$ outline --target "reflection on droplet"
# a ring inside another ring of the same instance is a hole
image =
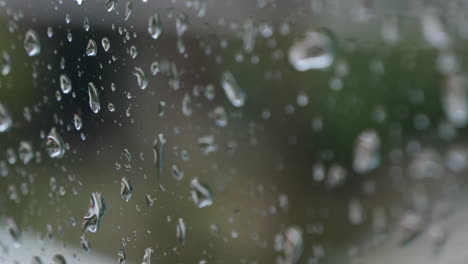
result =
[[[103,37],[101,41],[102,46],[105,52],[107,52],[110,48],[110,42],[108,38],[107,37]]]
[[[186,240],[186,227],[183,219],[179,217],[176,229],[176,236],[180,244],[184,245]]]
[[[29,56],[35,56],[39,54],[41,50],[40,41],[39,42],[39,37],[36,31],[30,29],[26,32],[24,40],[24,48]]]
[[[89,40],[86,47],[86,55],[89,56],[96,56],[97,54],[97,46],[96,42],[92,39],[89,39]]]
[[[148,81],[142,68],[139,67],[135,67],[133,71],[133,75],[137,78],[137,83],[140,89],[145,89],[147,86],[148,85]]]
[[[245,102],[245,95],[241,89],[233,75],[229,72],[224,72],[222,76],[222,79],[221,84],[223,88],[226,95],[226,96],[233,106],[237,107],[241,107],[244,106]]]
[[[336,49],[334,39],[330,31],[323,29],[308,32],[304,38],[295,42],[291,47],[289,51],[289,61],[297,71],[305,71],[313,69],[326,69],[331,66],[335,58]]]
[[[445,85],[442,88],[442,104],[447,118],[451,123],[457,127],[464,127],[468,122],[468,100],[467,85],[466,78],[460,74],[450,74],[447,78]]]
[[[58,133],[55,128],[54,126],[50,131],[46,139],[46,143],[45,144],[49,157],[54,158],[61,158],[64,156],[65,152],[65,146],[62,138]]]
[[[151,248],[146,248],[145,251],[142,262],[141,264],[150,264],[152,263],[153,253],[153,249]]]
[[[155,13],[155,14],[149,17],[148,26],[148,32],[153,39],[157,39],[160,35],[162,30],[161,25],[160,17],[158,13]]]
[[[212,205],[214,201],[214,197],[213,193],[210,188],[206,185],[199,182],[197,178],[193,178],[191,181],[190,186],[192,199],[199,209],[200,208],[201,208]]]
[[[58,254],[54,256],[52,260],[52,264],[67,264],[67,262],[63,255],[59,254]]]
[[[131,184],[127,178],[123,177],[121,180],[121,196],[124,201],[127,202],[129,201],[132,195],[132,191],[133,189]]]
[[[353,166],[354,171],[358,173],[366,173],[378,167],[380,163],[380,152],[379,154],[380,146],[380,140],[375,130],[365,130],[359,134],[356,140],[354,149]]]
[[[165,139],[163,134],[161,132],[154,141],[153,146],[154,162],[156,167],[156,171],[157,179],[161,178],[163,168],[164,156],[164,148],[166,143],[166,139]]]
[[[117,0],[105,0],[105,7],[108,12],[109,12],[113,11],[116,7]]]
[[[82,228],[84,232],[89,231],[94,233],[95,232],[99,229],[100,221],[101,223],[101,218],[106,210],[106,206],[104,200],[100,192],[92,192],[89,207],[87,215],[84,216],[84,221],[83,219]]]
[[[12,126],[12,122],[11,115],[10,114],[2,103],[0,103],[0,133],[8,131],[11,127]]]
[[[67,75],[65,74],[61,74],[59,78],[60,80],[60,86],[63,93],[66,94],[70,93],[72,89],[72,85],[71,81]]]
[[[88,91],[89,101],[89,105],[91,109],[94,113],[98,113],[100,111],[100,107],[99,94],[97,88],[94,83],[90,82],[89,84],[88,82]]]

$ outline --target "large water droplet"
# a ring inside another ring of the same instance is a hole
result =
[[[60,78],[60,86],[63,93],[66,94],[70,93],[72,89],[72,85],[71,81],[67,75],[65,74],[61,74],[59,80]]]
[[[137,83],[140,89],[144,89],[147,87],[148,83],[148,81],[142,68],[138,67],[135,67],[133,71],[133,75],[136,76],[137,80]]]
[[[0,70],[2,75],[5,76],[9,74],[11,70],[11,60],[10,56],[6,51],[2,51],[2,53],[0,59]]]
[[[30,29],[26,32],[24,40],[24,48],[29,56],[35,56],[39,54],[41,50],[40,41],[39,42],[39,37],[36,31]]]
[[[84,219],[82,225],[83,231],[89,231],[94,233],[95,232],[99,229],[100,221],[101,223],[101,218],[106,210],[106,206],[104,200],[100,192],[94,192],[91,194],[91,198],[87,215],[84,216]]]
[[[165,139],[163,134],[161,132],[154,141],[153,145],[154,161],[156,168],[156,174],[158,179],[161,177],[163,168],[164,156],[164,148],[166,143],[166,139]]]
[[[142,262],[141,264],[150,264],[152,263],[153,253],[153,249],[151,248],[146,248],[145,251]]]
[[[91,109],[94,113],[98,113],[100,111],[100,107],[99,94],[97,88],[94,83],[90,82],[89,84],[88,82],[88,91],[89,101],[89,105]]]
[[[155,14],[149,17],[148,26],[148,32],[153,39],[157,39],[160,35],[162,31],[160,17],[158,13],[155,13]]]
[[[214,197],[213,193],[210,188],[206,185],[199,182],[197,178],[193,178],[191,181],[190,186],[192,199],[199,209],[200,208],[201,208],[212,205],[214,201]]]
[[[245,102],[245,95],[238,84],[233,75],[229,72],[224,72],[222,76],[222,79],[221,84],[223,88],[226,95],[226,96],[233,106],[237,107],[241,107],[244,106]]]
[[[0,133],[3,132],[4,132],[10,129],[12,125],[12,121],[10,113],[8,111],[2,103],[0,103]]]
[[[89,39],[89,40],[86,47],[86,55],[89,56],[96,56],[97,54],[97,46],[96,42],[92,39]]]
[[[176,229],[176,236],[180,244],[184,245],[186,240],[186,227],[183,219],[179,217]]]
[[[366,173],[378,167],[380,163],[380,152],[379,154],[380,146],[380,140],[377,134],[374,130],[365,130],[359,134],[356,140],[354,149],[353,166],[354,171],[358,173]]]
[[[127,202],[129,201],[132,195],[132,191],[133,189],[131,184],[127,178],[123,177],[121,180],[121,196],[124,201]]]
[[[65,152],[65,146],[62,138],[58,133],[54,126],[50,131],[46,139],[46,143],[45,144],[49,157],[54,158],[61,158],[64,156]]]
[[[289,51],[289,60],[296,70],[303,71],[314,69],[326,69],[332,64],[335,58],[336,48],[334,39],[330,31],[324,29],[308,32],[304,38],[295,42],[291,47]]]
[[[105,0],[105,7],[108,12],[109,12],[113,11],[116,7],[117,0]]]

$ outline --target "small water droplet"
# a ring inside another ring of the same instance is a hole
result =
[[[31,261],[31,264],[41,264],[43,263],[40,257],[36,256],[34,256]]]
[[[164,148],[166,143],[166,139],[165,139],[163,134],[161,132],[154,141],[153,143],[153,147],[154,161],[156,168],[156,175],[158,179],[161,177],[163,168],[164,158]]]
[[[25,165],[29,163],[29,162],[33,157],[34,156],[32,148],[31,143],[26,141],[21,141],[19,147],[18,154],[19,158]]]
[[[74,114],[74,118],[73,118],[75,129],[79,131],[82,127],[82,121],[81,117],[77,114]]]
[[[288,263],[292,264],[297,262],[302,254],[304,244],[302,232],[299,227],[289,227],[283,233],[275,235],[274,248],[275,250],[283,253],[281,263]]]
[[[183,219],[179,217],[176,229],[176,236],[178,240],[181,245],[184,245],[186,241],[186,227]]]
[[[13,218],[8,217],[7,219],[6,217],[6,223],[8,230],[8,232],[14,243],[13,242],[13,247],[15,248],[19,248],[21,245],[21,241],[22,233],[18,226]]]
[[[97,46],[96,42],[92,39],[89,39],[89,40],[86,47],[86,55],[89,56],[96,56],[97,54]]]
[[[237,107],[241,107],[244,106],[245,102],[245,95],[238,84],[231,72],[224,72],[222,76],[222,80],[221,83],[223,88],[226,95],[226,96],[233,106]]]
[[[145,251],[142,262],[141,264],[151,264],[153,256],[153,249],[151,248],[146,248]]]
[[[144,89],[147,87],[148,83],[148,81],[142,68],[138,67],[135,67],[133,71],[133,75],[137,78],[137,82],[138,86],[140,89]]]
[[[152,62],[150,66],[150,70],[153,76],[154,74],[154,76],[161,71],[160,70],[159,62],[155,61],[153,62]]]
[[[183,14],[179,14],[176,18],[176,32],[178,36],[182,36],[185,33],[188,28],[188,19],[186,15],[182,13]]]
[[[159,116],[163,116],[165,112],[166,104],[164,101],[160,101],[159,103],[158,110],[158,114]]]
[[[169,67],[169,84],[174,90],[178,90],[180,88],[181,84],[179,72],[176,66],[176,64],[172,61],[171,60]]]
[[[145,197],[146,204],[149,206],[152,206],[154,203],[154,199],[151,194],[146,194]]]
[[[291,47],[289,51],[289,61],[297,71],[305,71],[313,69],[326,69],[331,66],[335,58],[336,48],[334,38],[331,33],[331,32],[325,29],[322,29],[308,32],[304,38],[295,42]]]
[[[132,59],[135,59],[136,58],[138,54],[137,49],[133,44],[130,48],[130,55]]]
[[[104,200],[100,192],[92,192],[89,207],[87,215],[84,216],[84,219],[82,224],[82,228],[84,232],[89,231],[95,233],[99,229],[100,221],[101,223],[101,218],[106,210],[106,206]]]
[[[65,152],[65,145],[62,138],[58,133],[55,128],[54,126],[50,131],[46,139],[46,144],[45,142],[46,149],[50,158],[61,158],[64,156]]]
[[[127,2],[126,4],[125,17],[125,21],[128,20],[132,12],[132,4],[131,2]]]
[[[90,244],[88,239],[86,238],[84,234],[80,237],[80,240],[81,246],[84,251],[88,252],[90,248]]]
[[[61,89],[64,94],[68,94],[70,93],[72,89],[72,85],[71,81],[67,75],[65,74],[61,74],[59,78],[60,80],[60,85]]]
[[[100,110],[99,94],[97,88],[94,83],[90,82],[89,84],[88,82],[88,91],[89,101],[89,105],[91,109],[94,113],[98,113]]]
[[[121,180],[121,196],[124,201],[127,202],[129,201],[132,195],[132,191],[133,189],[131,184],[127,178],[123,177]]]
[[[0,70],[2,75],[5,76],[9,74],[11,70],[11,60],[10,56],[6,51],[2,51],[0,59]]]
[[[172,167],[172,175],[174,179],[178,181],[182,180],[184,176],[184,172],[180,170],[177,166],[178,165],[173,164]]]
[[[90,27],[89,19],[86,17],[85,16],[83,23],[83,27],[85,31],[89,31]]]
[[[115,110],[115,106],[111,103],[108,104],[108,109],[110,112],[114,112]]]
[[[353,168],[356,173],[366,173],[378,167],[380,163],[380,156],[379,152],[380,148],[380,140],[375,130],[365,130],[359,134],[356,140],[354,150],[353,164]]]
[[[149,17],[148,26],[148,32],[153,39],[157,39],[160,35],[162,31],[161,23],[159,14],[157,13],[155,13],[155,14]]]
[[[191,98],[190,95],[186,94],[185,94],[182,100],[182,113],[186,116],[191,116],[192,112]]]
[[[191,181],[190,186],[192,199],[199,209],[200,208],[201,208],[212,205],[214,201],[214,197],[213,193],[210,188],[206,185],[199,182],[197,178],[193,178]]]
[[[103,37],[101,41],[102,46],[105,52],[107,52],[110,48],[110,42],[108,38],[107,37]]]
[[[41,50],[40,41],[39,42],[39,37],[36,31],[30,29],[26,32],[24,40],[24,48],[29,56],[35,56],[39,54]]]
[[[464,127],[468,122],[468,101],[467,82],[465,77],[460,74],[450,74],[447,78],[445,85],[442,88],[442,105],[448,120],[457,127]]]
[[[65,258],[60,254],[55,255],[52,259],[52,264],[67,264],[67,262]]]
[[[65,16],[65,20],[66,24],[69,24],[71,22],[71,18],[70,14],[66,14]]]
[[[228,118],[227,114],[225,110],[222,106],[218,106],[210,113],[210,117],[215,120],[215,124],[220,127],[224,127],[227,126],[228,122]]]
[[[116,7],[117,0],[105,0],[105,7],[108,12],[112,12]]]
[[[10,113],[8,111],[2,103],[0,103],[0,133],[8,131],[11,127],[12,125],[12,121]]]
[[[118,262],[116,263],[121,264],[126,264],[126,255],[124,251],[123,250],[119,250],[117,254],[117,258]]]

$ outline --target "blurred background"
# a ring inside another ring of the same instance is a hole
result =
[[[468,42],[468,1],[300,0],[213,1],[209,0],[0,0],[0,253],[0,263],[152,263],[308,263],[466,263],[466,253],[461,248],[468,240],[466,196],[468,99],[466,46]]]

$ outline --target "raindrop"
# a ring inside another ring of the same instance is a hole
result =
[[[88,82],[88,91],[89,101],[89,105],[91,109],[94,113],[98,113],[100,111],[100,107],[99,96],[97,88],[94,83],[90,82],[89,84]]]
[[[31,261],[31,264],[41,264],[43,263],[40,257],[36,256],[34,256]]]
[[[79,131],[82,127],[82,121],[81,117],[77,114],[74,114],[74,118],[73,118],[75,129]]]
[[[231,103],[234,107],[240,107],[244,106],[245,102],[245,95],[238,84],[233,75],[229,72],[224,72],[222,76],[222,80],[221,83],[227,98]]]
[[[6,217],[6,223],[8,230],[8,232],[14,243],[13,246],[15,248],[19,248],[21,245],[21,240],[22,234],[21,236],[21,231],[16,223],[14,219],[8,217],[7,219]]]
[[[165,112],[166,103],[164,101],[160,101],[159,103],[158,110],[158,114],[159,116],[163,116]]]
[[[117,263],[120,264],[126,264],[126,256],[124,251],[123,250],[119,250],[117,254],[117,261],[118,259]]]
[[[137,80],[138,87],[141,89],[145,89],[146,88],[148,84],[148,80],[147,80],[144,72],[142,68],[138,67],[135,67],[133,71],[133,75],[136,76]]]
[[[88,238],[87,240],[84,234],[80,237],[80,240],[81,246],[84,251],[88,252],[90,248],[90,244]]]
[[[61,74],[59,80],[60,78],[60,85],[61,89],[64,94],[68,94],[70,93],[72,89],[72,85],[71,81],[67,75],[65,74]]]
[[[121,180],[121,196],[124,201],[127,202],[129,201],[132,195],[132,186],[128,179],[124,177]]]
[[[325,69],[331,66],[335,58],[335,42],[331,32],[325,29],[321,29],[309,32],[308,32],[304,38],[295,42],[291,47],[289,51],[289,61],[297,71],[305,71],[313,69]]]
[[[83,5],[81,4],[85,1],[83,0],[75,0],[75,2],[79,5]]]
[[[88,43],[86,47],[86,55],[89,56],[96,56],[97,54],[97,46],[96,42],[92,39],[89,39]]]
[[[11,116],[5,107],[1,102],[0,105],[0,133],[8,131],[11,127],[12,125],[12,121]]]
[[[146,204],[149,206],[152,206],[154,203],[154,198],[150,195],[152,194],[146,194],[145,197]]]
[[[66,14],[65,19],[66,23],[69,24],[71,20],[71,18],[69,14]]]
[[[11,70],[11,60],[10,56],[6,51],[2,51],[2,53],[0,59],[0,70],[2,75],[5,76],[9,74]]]
[[[26,32],[24,40],[24,48],[28,55],[31,56],[35,56],[39,54],[41,49],[40,44],[39,37],[36,31],[30,29]]]
[[[182,100],[182,113],[186,116],[191,116],[192,112],[191,97],[187,94],[185,94]]]
[[[105,7],[108,12],[109,12],[113,11],[116,7],[117,0],[105,0]]]
[[[67,264],[67,262],[65,258],[60,254],[58,254],[54,256],[52,260],[52,264]]]
[[[460,74],[450,74],[447,78],[445,85],[442,91],[442,102],[443,108],[448,119],[451,123],[458,127],[463,127],[467,124],[468,120],[468,98],[466,78]]]
[[[354,150],[353,164],[353,168],[356,173],[366,173],[378,167],[380,163],[380,156],[379,152],[380,148],[380,141],[379,137],[375,131],[370,129],[364,131],[359,134],[356,140]]]
[[[169,84],[174,90],[178,90],[180,87],[180,77],[179,72],[177,68],[175,63],[172,61],[171,60],[169,67]]]
[[[52,38],[54,31],[53,33],[53,28],[52,27],[48,27],[47,30],[47,36],[50,38]]]
[[[45,144],[47,152],[50,158],[61,158],[64,156],[65,152],[65,146],[62,138],[57,132],[54,126],[50,131],[46,139],[46,143]]]
[[[102,193],[94,192],[91,194],[91,198],[89,207],[87,215],[84,218],[82,225],[83,231],[89,231],[95,233],[98,229],[100,224],[101,218],[103,215],[106,209],[106,205],[105,204],[104,199],[101,194]]]
[[[184,172],[180,170],[177,166],[178,165],[173,164],[172,167],[172,175],[174,179],[178,181],[182,180],[184,176]]]
[[[198,11],[197,15],[198,17],[202,17],[206,14],[207,4],[207,0],[199,0],[198,2],[197,0],[198,6]]]
[[[215,120],[215,124],[220,127],[224,127],[227,126],[228,122],[228,118],[227,114],[225,110],[222,106],[218,106],[210,113],[210,117]]]
[[[158,13],[153,14],[155,15],[150,16],[148,23],[148,32],[153,39],[157,39],[160,35],[162,30],[161,25],[160,17]]]
[[[153,249],[151,248],[146,248],[145,251],[142,262],[141,264],[151,264],[153,256]]]
[[[127,2],[126,4],[125,17],[125,21],[128,20],[132,12],[132,4],[131,2]]]
[[[432,8],[426,8],[422,14],[420,18],[422,30],[423,35],[428,43],[434,47],[440,49],[444,49],[448,48],[451,43],[451,39],[446,31],[442,22],[436,13],[436,10]]]
[[[165,139],[163,134],[161,132],[154,141],[153,146],[154,161],[156,168],[156,174],[158,179],[161,177],[163,168],[164,156],[164,148],[166,143],[166,139]]]
[[[132,45],[130,48],[130,55],[132,59],[135,59],[136,58],[138,54],[137,49],[136,47]]]
[[[176,229],[176,236],[178,240],[181,245],[184,245],[186,240],[186,227],[183,219],[179,217]]]
[[[359,225],[363,223],[364,219],[364,210],[362,204],[357,200],[351,200],[348,205],[348,218],[351,224],[355,225]]]
[[[292,264],[297,262],[302,254],[304,241],[303,240],[302,230],[298,227],[289,227],[283,233],[275,235],[275,241],[274,246],[275,250],[283,253],[283,259],[282,263]]]
[[[102,46],[105,52],[107,52],[110,48],[110,42],[108,38],[107,37],[103,37],[101,41]]]
[[[399,25],[397,16],[392,16],[385,19],[381,28],[381,35],[383,40],[388,44],[394,44],[398,42],[400,37],[399,29]]]
[[[181,36],[185,33],[188,28],[188,20],[186,15],[182,13],[183,14],[179,14],[176,18],[176,32],[179,37]]]
[[[160,70],[159,62],[155,61],[153,62],[152,62],[150,66],[150,70],[153,76],[154,74],[154,76],[161,71]]]
[[[83,23],[83,27],[85,31],[89,31],[90,27],[90,25],[89,21],[87,17],[85,17]]]
[[[197,178],[193,178],[191,181],[190,186],[192,199],[199,209],[200,208],[201,208],[212,205],[214,201],[214,197],[213,193],[210,188],[206,185],[199,182]]]
[[[21,141],[19,147],[18,154],[19,158],[25,165],[29,163],[29,162],[33,157],[34,156],[32,148],[31,143],[26,141]]]
[[[115,110],[115,106],[111,103],[108,104],[108,109],[110,112],[114,112]]]

